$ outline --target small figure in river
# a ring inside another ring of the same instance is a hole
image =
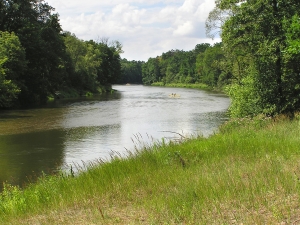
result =
[[[175,93],[172,93],[168,96],[173,97],[179,97],[181,96]]]

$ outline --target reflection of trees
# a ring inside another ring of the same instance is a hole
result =
[[[117,124],[106,125],[100,126],[93,126],[79,127],[68,129],[65,139],[65,146],[66,164],[68,165],[73,164],[81,166],[82,164],[92,162],[100,158],[106,160],[110,155],[112,150],[116,150],[115,148],[123,144],[120,142],[121,130],[121,126],[118,122]]]
[[[62,165],[64,161],[64,152],[63,154],[64,146],[65,134],[63,130],[49,130],[49,131],[21,134],[0,136],[0,164],[1,168],[0,179],[0,191],[3,187],[3,182],[7,182],[13,185],[18,185],[22,186],[29,181],[34,182],[42,173],[42,171],[47,174],[55,173]]]

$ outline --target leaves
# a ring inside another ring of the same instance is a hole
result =
[[[79,40],[68,33],[62,33],[62,29],[59,20],[59,15],[53,13],[54,9],[42,0],[8,0],[4,1],[0,1],[0,31],[7,32],[15,35],[17,39],[5,37],[0,45],[5,46],[5,51],[0,51],[0,57],[10,48],[9,55],[4,55],[7,59],[5,62],[1,61],[2,65],[1,71],[2,77],[5,76],[2,80],[11,81],[4,84],[7,89],[2,88],[1,99],[10,99],[7,103],[0,105],[0,107],[11,107],[17,104],[25,105],[46,103],[48,95],[53,95],[57,91],[67,87],[74,88],[79,91],[83,90],[93,92],[98,89],[99,84],[105,85],[115,82],[119,79],[121,73],[120,56],[122,52],[122,45],[117,41],[110,43],[97,43],[93,41],[88,42]],[[7,97],[4,92],[12,94]]]
[[[287,52],[291,54],[300,54],[300,19],[298,15],[294,15],[290,23],[286,18],[284,21],[285,28],[286,30],[287,44]]]
[[[23,84],[18,80],[20,75],[23,73],[25,68],[26,68],[25,55],[24,49],[22,48],[18,38],[15,34],[11,34],[7,32],[0,32],[0,108],[8,108],[13,106],[18,97],[20,93],[20,86]]]
[[[295,78],[299,75],[299,66],[296,66],[296,56],[292,56],[287,54],[297,54],[298,49],[299,33],[298,29],[299,23],[295,17],[289,28],[284,27],[285,21],[290,21],[293,16],[299,11],[300,4],[293,1],[270,0],[266,1],[260,0],[247,1],[223,0],[218,0],[215,11],[219,11],[219,14],[230,11],[230,14],[222,25],[222,33],[221,35],[224,46],[224,52],[227,62],[226,70],[233,74],[232,87],[228,87],[229,92],[233,99],[231,110],[234,116],[244,116],[245,114],[253,115],[253,111],[249,110],[249,102],[255,102],[256,106],[254,112],[257,113],[264,113],[272,115],[285,112],[292,112],[298,110],[300,106],[299,94],[293,82],[299,83],[299,78]],[[244,82],[251,78],[252,82]],[[290,86],[291,81],[295,87]],[[245,110],[240,109],[244,106]]]

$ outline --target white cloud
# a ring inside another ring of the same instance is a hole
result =
[[[119,40],[123,45],[123,49],[125,52],[122,57],[132,60],[146,60],[150,57],[154,57],[172,49],[192,50],[196,44],[208,42],[213,42],[205,37],[204,23],[209,13],[214,8],[214,0],[208,0],[130,0],[126,1],[116,0],[103,1],[91,0],[82,1],[76,0],[46,0],[60,15],[60,19],[63,30],[75,33],[77,37],[84,40],[97,39],[103,37],[108,37],[112,40]]]
[[[183,36],[192,34],[194,31],[194,25],[191,21],[187,21],[182,24],[180,24],[174,32],[175,35],[178,35]]]

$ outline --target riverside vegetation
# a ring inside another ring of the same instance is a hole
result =
[[[118,81],[122,74],[132,74],[127,78],[123,76],[122,82],[142,82],[146,84],[180,85],[202,83],[210,87],[225,88],[232,101],[229,111],[232,120],[220,128],[220,132],[208,138],[187,139],[180,144],[157,143],[143,148],[126,158],[114,158],[108,163],[90,165],[87,171],[78,174],[45,176],[35,184],[30,184],[24,190],[6,185],[0,196],[0,223],[7,224],[204,224],[295,224],[300,222],[299,196],[300,162],[299,138],[300,116],[296,113],[300,108],[300,17],[300,2],[289,0],[257,0],[249,1],[215,0],[216,6],[210,13],[206,23],[207,33],[211,36],[220,33],[223,42],[212,45],[200,43],[191,51],[172,50],[144,63],[121,60],[122,45],[116,41],[109,44],[106,39],[100,42],[79,40],[76,36],[68,32],[62,32],[57,14],[52,14],[53,8],[42,1],[33,0],[0,2],[2,16],[0,25],[0,109],[42,102],[61,89],[71,88],[79,92],[95,92],[100,85],[108,85]],[[107,55],[114,56],[112,61],[105,60]]]
[[[23,190],[7,185],[0,198],[0,224],[7,224],[242,224],[293,224],[300,221],[299,197],[300,185],[300,141],[299,137],[300,115],[296,114],[293,120],[285,116],[270,117],[258,116],[253,119],[246,118],[232,120],[221,126],[219,132],[208,138],[199,137],[185,140],[179,144],[173,143],[169,144],[157,143],[152,146],[145,146],[126,158],[114,158],[111,162],[105,163],[101,162],[90,165],[88,170],[78,174],[46,176],[42,178],[35,184],[29,184],[27,188]]]

